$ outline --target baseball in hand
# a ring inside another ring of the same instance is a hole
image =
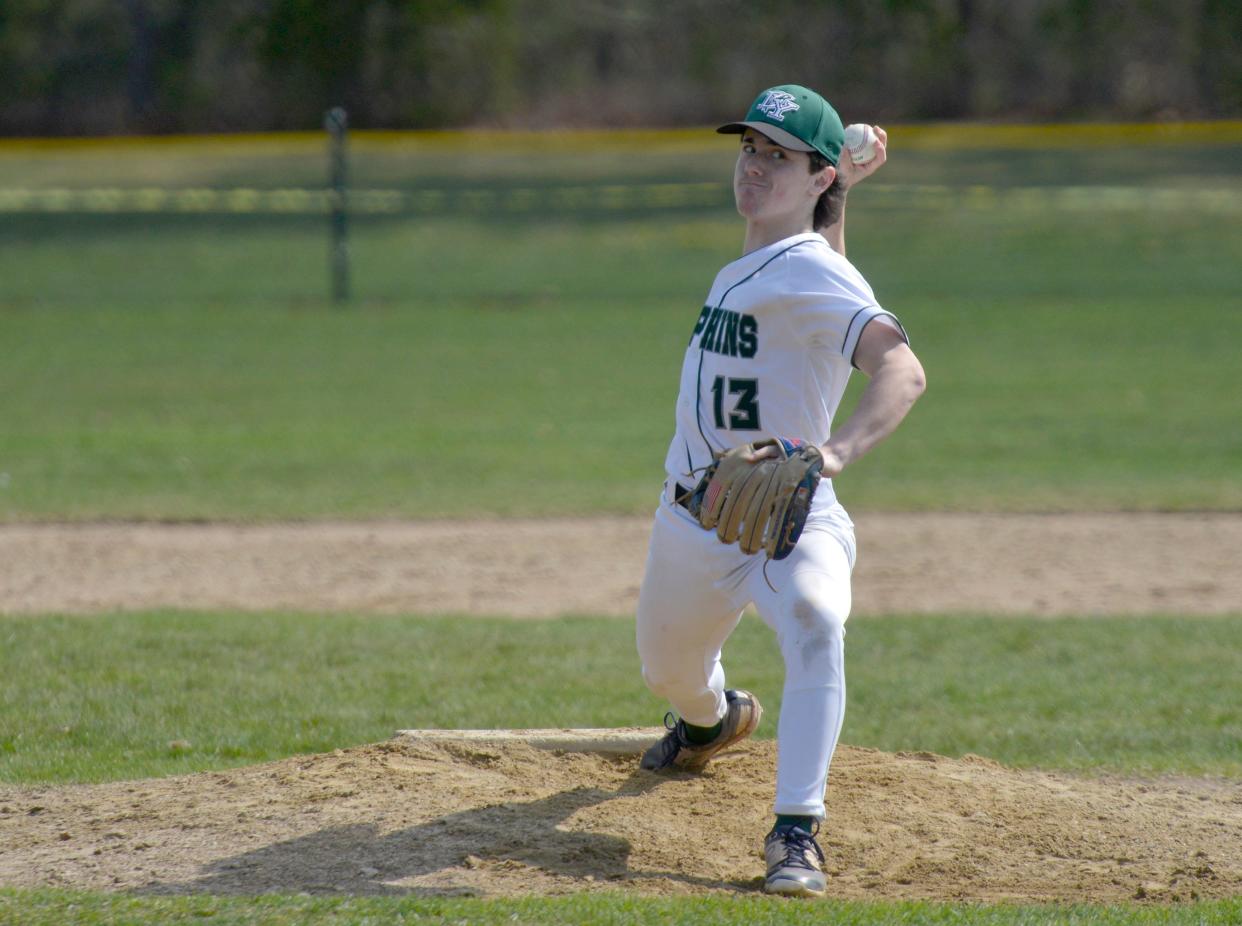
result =
[[[853,163],[859,165],[868,163],[874,159],[876,155],[875,145],[878,139],[872,126],[863,124],[852,124],[844,128],[844,145],[849,152]]]

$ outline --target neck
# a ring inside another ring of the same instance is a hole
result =
[[[742,253],[749,253],[786,238],[813,231],[811,216],[799,216],[768,220],[748,220]]]

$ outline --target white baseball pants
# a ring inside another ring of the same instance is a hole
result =
[[[777,735],[778,749],[775,813],[822,818],[829,765],[840,734],[845,708],[844,628],[851,606],[850,578],[855,554],[853,525],[826,485],[822,485],[796,550],[785,560],[769,562],[764,578],[764,554],[744,555],[736,544],[726,546],[665,495],[656,514],[637,612],[637,644],[647,687],[668,700],[683,719],[697,726],[712,726],[725,715],[725,674],[721,663],[722,645],[737,625],[747,604],[753,603],[764,622],[776,632],[786,671]]]

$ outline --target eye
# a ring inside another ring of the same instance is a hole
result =
[[[755,149],[754,145],[749,143],[745,143],[742,147],[743,151],[749,154],[755,153]]]
[[[773,159],[784,159],[785,156],[783,151],[779,149],[774,149],[771,155]]]

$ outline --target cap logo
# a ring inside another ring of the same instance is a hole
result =
[[[785,91],[777,90],[767,90],[760,101],[756,104],[756,108],[775,121],[783,122],[785,112],[796,111],[801,108],[793,95]]]

